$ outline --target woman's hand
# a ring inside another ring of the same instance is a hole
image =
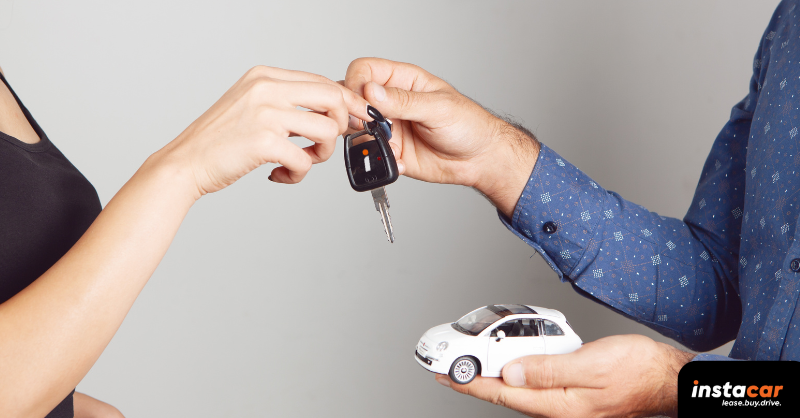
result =
[[[156,160],[171,163],[177,163],[196,185],[196,189],[191,191],[195,199],[226,187],[262,164],[277,163],[282,166],[273,169],[270,180],[281,183],[296,183],[302,180],[313,164],[326,161],[334,151],[336,138],[346,130],[348,125],[348,105],[355,113],[364,114],[367,102],[351,91],[324,77],[309,73],[259,66],[250,70],[239,80],[207,111],[174,140],[153,156]],[[302,149],[288,140],[288,136],[304,136],[315,143]],[[298,105],[311,111],[297,109]]]
[[[46,415],[77,386],[102,353],[167,250],[182,221],[196,200],[203,195],[224,188],[262,164],[269,162],[282,164],[272,172],[272,181],[294,184],[302,179],[312,164],[328,159],[333,151],[336,137],[347,128],[348,112],[366,119],[366,101],[323,76],[266,67],[255,67],[239,80],[223,97],[174,140],[150,157],[113,198],[74,246],[46,272],[0,307],[0,417],[40,417]],[[306,148],[297,147],[287,139],[291,134],[308,137],[315,144]],[[298,105],[313,111],[297,110]]]

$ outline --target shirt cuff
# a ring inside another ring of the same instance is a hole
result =
[[[594,234],[599,222],[613,216],[613,211],[606,208],[606,192],[587,176],[547,146],[542,144],[537,161],[518,201],[511,220],[498,211],[499,218],[509,230],[537,251],[556,273],[562,282],[570,281],[570,274],[582,257]]]

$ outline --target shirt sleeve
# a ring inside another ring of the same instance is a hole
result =
[[[570,283],[577,292],[651,328],[697,351],[708,351],[735,338],[741,322],[741,305],[738,282],[738,256],[745,187],[745,155],[753,109],[757,96],[757,87],[751,82],[750,94],[733,108],[730,119],[719,134],[705,163],[691,207],[683,220],[665,217],[624,199],[616,193],[605,189],[544,144],[511,219],[500,214],[501,221],[515,234],[538,252],[556,272],[561,280]]]
[[[705,353],[702,353],[695,356],[691,361],[744,361],[739,359],[735,359],[730,357]]]

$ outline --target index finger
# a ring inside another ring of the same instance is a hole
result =
[[[424,92],[436,91],[450,85],[420,67],[412,64],[387,60],[379,58],[359,58],[350,63],[346,73],[344,86],[362,96],[364,87],[368,82],[372,81],[383,86],[394,87],[409,91]]]
[[[567,395],[565,389],[535,389],[511,387],[505,384],[501,378],[494,378],[478,376],[471,382],[464,385],[456,384],[446,375],[437,375],[436,379],[441,383],[448,382],[454,391],[521,412],[527,415],[536,416],[553,416],[554,412],[564,410],[563,406],[567,401]]]
[[[294,70],[290,70],[266,66],[258,66],[252,70],[258,75],[288,81],[307,81],[328,84],[336,87],[340,89],[349,113],[363,120],[371,120],[366,111],[367,101],[362,97],[352,91],[341,84],[321,75],[312,73]]]

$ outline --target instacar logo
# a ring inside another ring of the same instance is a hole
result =
[[[681,418],[720,416],[728,418],[742,417],[799,418],[800,412],[800,363],[793,361],[697,361],[689,363],[682,368],[678,376],[678,414]]]
[[[699,380],[694,380],[694,385],[691,397],[694,398],[710,398],[708,397],[718,398],[722,397],[727,398],[777,398],[783,387],[782,385],[764,385],[760,386],[752,385],[748,386],[744,385],[738,385],[734,386],[727,382],[723,385],[699,385]],[[769,402],[761,402],[766,405]],[[747,403],[742,403],[742,405],[747,405]]]

